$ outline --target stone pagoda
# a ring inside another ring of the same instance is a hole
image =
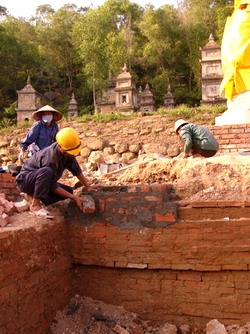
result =
[[[17,113],[17,122],[22,122],[26,121],[28,122],[32,122],[34,121],[32,116],[33,112],[34,112],[42,107],[42,95],[37,92],[32,86],[30,82],[30,77],[28,77],[26,86],[22,89],[18,91],[17,92],[18,96],[17,107],[15,109]]]
[[[215,42],[212,34],[210,34],[208,43],[202,48],[200,48],[201,54],[201,59],[200,61],[202,69],[201,84],[202,82],[202,96],[201,105],[212,105],[225,104],[226,100],[224,96],[221,96],[220,91],[220,85],[222,81],[223,77],[223,73],[221,61],[221,47]]]
[[[119,75],[117,76],[116,81],[115,94],[116,92],[115,98],[116,96],[115,103],[115,111],[123,113],[132,113],[138,110],[138,98],[134,81],[130,73],[129,73],[125,64],[123,68],[123,72]]]
[[[155,98],[148,84],[146,84],[144,91],[141,88],[139,91],[139,110],[143,112],[151,111],[155,111],[156,110],[155,105]]]
[[[73,117],[78,117],[78,104],[75,98],[75,96],[73,92],[71,98],[71,99],[68,106],[68,110],[67,115],[68,115],[68,119],[71,119]]]
[[[171,91],[170,84],[168,87],[168,91],[164,96],[164,105],[162,105],[166,108],[170,108],[175,106],[175,99]]]

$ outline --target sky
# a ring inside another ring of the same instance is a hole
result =
[[[7,8],[9,14],[17,18],[20,17],[24,17],[28,19],[35,14],[36,8],[41,5],[48,4],[55,10],[57,10],[66,4],[74,4],[78,7],[83,6],[81,7],[89,6],[98,7],[96,6],[101,5],[106,1],[104,0],[46,0],[6,0],[0,0],[0,5]],[[165,4],[175,4],[177,0],[130,0],[136,3],[143,7],[147,4],[152,4],[155,8],[159,8],[161,6]]]

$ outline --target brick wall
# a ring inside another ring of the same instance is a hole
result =
[[[220,153],[232,153],[246,151],[250,151],[250,124],[238,124],[234,125],[214,126],[209,127],[209,128],[214,135],[218,141],[220,146]]]
[[[81,211],[75,209],[75,204],[70,202],[67,212],[67,220],[71,222],[77,222],[81,223],[83,219],[85,220],[87,225],[97,222],[110,223],[126,230],[133,229],[139,229],[149,227],[151,228],[159,226],[166,227],[177,221],[177,212],[178,204],[175,202],[169,202],[169,196],[173,185],[159,184],[156,185],[125,186],[103,187],[102,190],[91,194],[96,202],[96,212],[94,213],[84,215]]]
[[[123,305],[126,309],[137,313],[146,320],[150,320],[155,324],[162,324],[168,322],[180,326],[184,324],[189,324],[192,328],[197,327],[201,329],[206,328],[206,324],[212,319],[216,319],[225,325],[232,324],[240,324],[244,325],[249,322],[250,315],[249,306],[249,287],[250,275],[249,271],[203,271],[181,270],[169,270],[165,269],[157,270],[111,268],[96,266],[77,266],[74,277],[75,290],[78,294],[90,296],[98,300],[117,305]],[[152,249],[149,247],[148,252]]]
[[[65,220],[61,217],[49,223],[45,219],[31,220],[28,212],[20,214],[20,220],[22,223],[22,229],[15,227],[9,227],[0,229],[0,331],[1,334],[41,334],[50,333],[50,327],[57,310],[64,308],[67,304],[72,296],[72,268],[68,254],[67,237],[67,232]]]
[[[14,183],[15,177],[12,176],[11,173],[0,173],[0,192],[5,194],[6,195],[6,199],[10,201],[14,201],[16,200],[20,197],[20,193],[16,188]]]
[[[93,195],[100,206],[96,214],[72,213],[73,209],[69,206],[69,230],[70,256],[77,270],[73,280],[76,292],[117,305],[121,304],[131,311],[137,312],[145,318],[160,323],[168,321],[180,325],[186,322],[203,328],[210,319],[215,318],[225,324],[239,323],[244,324],[250,320],[250,247],[249,243],[250,225],[250,208],[247,202],[209,202],[203,208],[202,203],[181,203],[174,215],[172,207],[164,206],[165,214],[152,214],[157,206],[157,199],[166,199],[169,188],[157,186],[157,193],[150,197],[156,201],[147,201],[151,189],[138,186],[125,189],[121,192],[115,191],[108,195],[101,191]],[[141,219],[147,223],[144,227],[141,222],[132,225],[132,221],[139,221],[143,210],[147,213]],[[158,225],[158,216],[168,217],[167,224],[161,220]],[[128,217],[126,221],[121,218],[124,211]],[[177,219],[168,219],[171,211],[171,217]],[[136,211],[139,216],[133,215]]]

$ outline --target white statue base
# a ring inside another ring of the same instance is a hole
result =
[[[239,124],[243,124],[250,123],[250,91],[248,91],[233,97],[232,101],[227,100],[227,105],[228,109],[220,116],[215,118],[215,125],[222,125]]]

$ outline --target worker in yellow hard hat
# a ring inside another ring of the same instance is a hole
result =
[[[250,33],[249,35],[250,27],[250,0],[235,0],[234,5],[234,12],[227,20],[224,31],[221,49],[221,55],[222,67],[224,75],[220,88],[221,94],[224,90],[224,95],[228,100],[232,100],[234,96],[250,90]]]
[[[56,142],[46,148],[37,152],[33,155],[23,164],[20,172],[17,176],[15,182],[19,191],[26,193],[31,199],[30,212],[37,216],[41,216],[47,218],[55,218],[43,205],[47,206],[67,198],[74,200],[78,207],[81,209],[82,204],[85,200],[84,198],[74,195],[72,187],[59,183],[58,181],[61,177],[65,169],[69,170],[72,174],[78,178],[82,185],[83,185],[89,190],[95,190],[99,187],[92,183],[84,176],[75,156],[79,154],[81,150],[81,140],[76,130],[70,127],[67,127],[60,130],[56,135]]]

